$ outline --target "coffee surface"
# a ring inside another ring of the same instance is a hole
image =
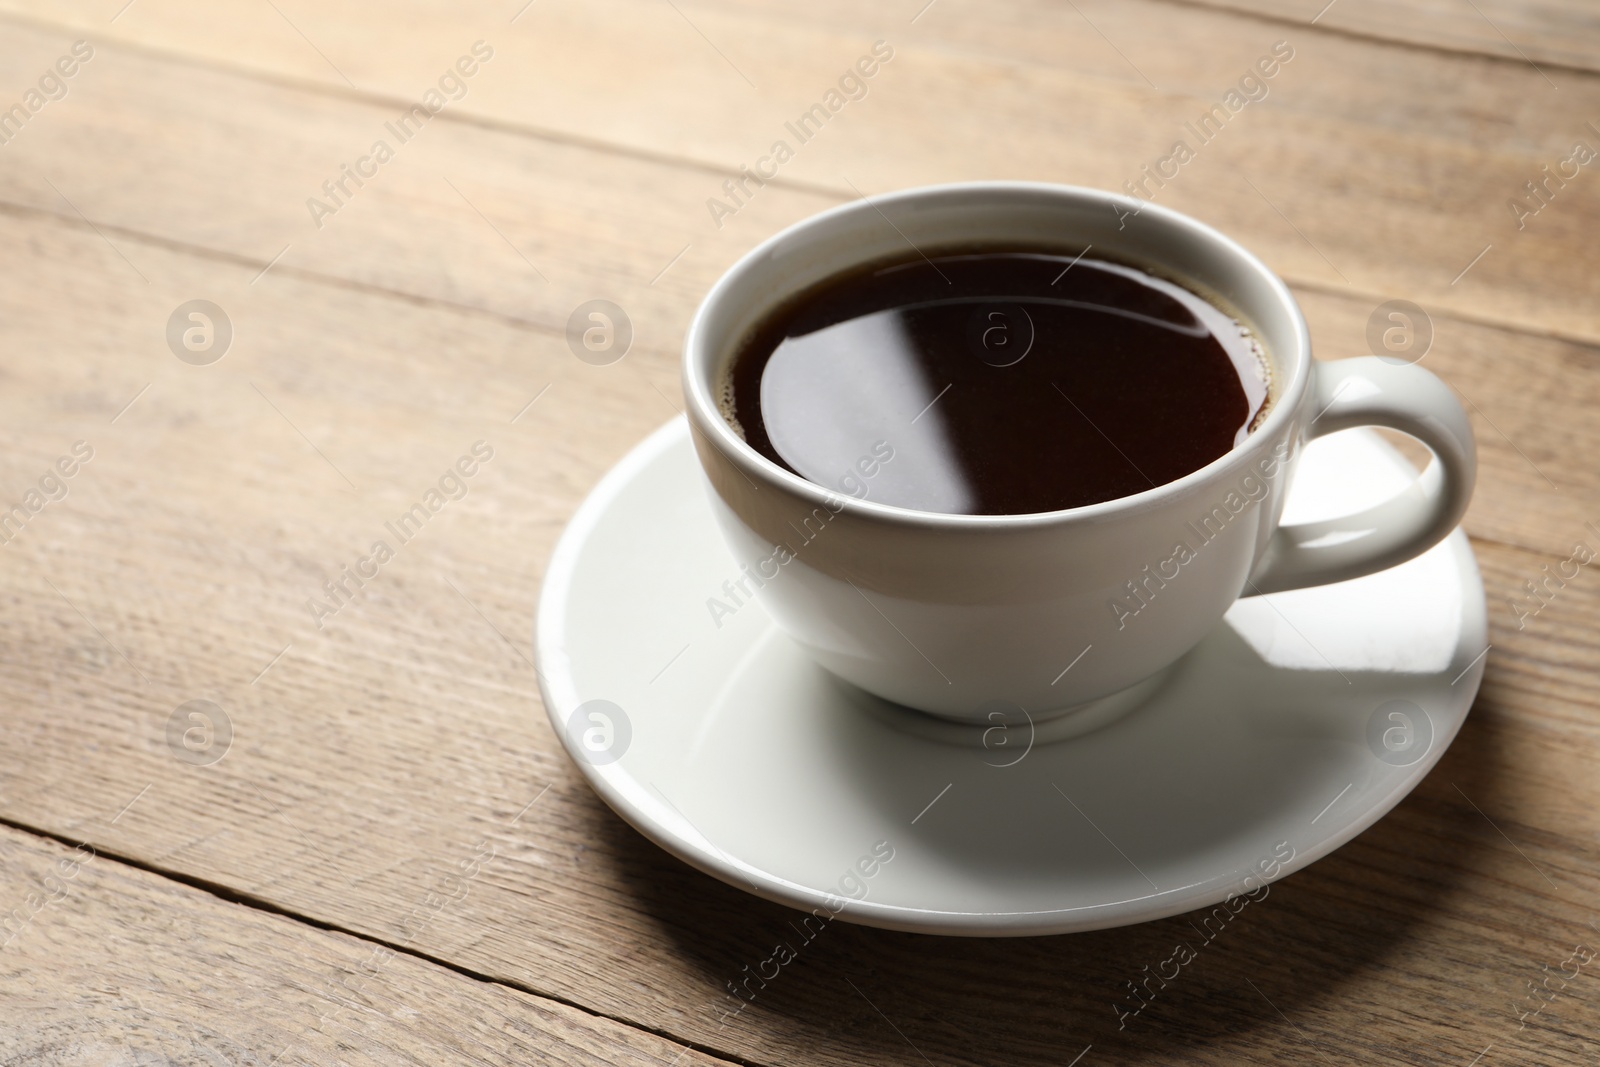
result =
[[[963,514],[1025,514],[1060,510],[1123,497],[1178,479],[1227,453],[1247,436],[1268,402],[1269,364],[1254,335],[1231,316],[1181,286],[1128,266],[1071,255],[981,250],[908,258],[832,278],[777,311],[758,327],[734,356],[724,387],[723,413],[752,446],[779,465],[830,490],[908,509]]]

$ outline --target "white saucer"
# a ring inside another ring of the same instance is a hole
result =
[[[1022,726],[958,737],[840,683],[802,656],[754,601],[716,625],[706,605],[738,571],[714,523],[683,420],[655,432],[606,476],[578,511],[552,558],[538,610],[537,647],[544,703],[569,752],[602,799],[646,836],[705,873],[803,911],[827,908],[845,920],[905,931],[986,936],[1060,933],[1146,921],[1218,903],[1319,859],[1380,818],[1420,781],[1455,736],[1479,687],[1487,649],[1485,599],[1475,559],[1461,530],[1416,560],[1378,575],[1324,587],[1241,600],[1206,640],[1097,728],[1058,740]],[[1310,444],[1288,500],[1286,519],[1307,522],[1364,507],[1398,492],[1416,473],[1372,431],[1354,429]]]

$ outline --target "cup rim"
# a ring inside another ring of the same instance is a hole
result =
[[[811,215],[766,238],[734,263],[710,289],[695,312],[685,336],[682,363],[683,388],[692,424],[747,476],[781,488],[820,507],[891,524],[927,528],[967,530],[990,528],[1024,529],[1073,522],[1089,522],[1147,510],[1189,493],[1258,458],[1295,418],[1309,383],[1312,360],[1308,323],[1286,284],[1256,255],[1218,229],[1171,208],[1093,187],[1029,181],[974,181],[912,187],[873,197],[864,196]],[[973,514],[934,512],[875,502],[832,491],[781,467],[746,442],[725,420],[702,372],[716,355],[706,340],[709,315],[759,262],[810,230],[856,214],[864,219],[881,218],[883,206],[910,201],[975,194],[999,197],[1047,195],[1111,206],[1136,203],[1138,216],[1150,214],[1157,223],[1197,237],[1251,272],[1289,313],[1294,335],[1290,346],[1267,346],[1286,382],[1270,412],[1246,440],[1209,463],[1173,481],[1110,500],[1055,511],[1012,514]]]

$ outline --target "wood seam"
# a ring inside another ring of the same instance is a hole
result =
[[[563,328],[478,306],[291,265],[282,265],[273,269],[309,282],[395,299],[417,306],[446,310],[466,315],[479,316],[532,332],[564,336]],[[217,260],[252,269],[268,266],[268,260],[161,235],[103,220],[92,223],[36,206],[0,199],[0,214],[46,220],[70,229],[93,233],[98,228],[141,242],[198,258]],[[1600,357],[1600,337],[1591,338],[1447,308],[1438,310],[1438,317],[1463,322],[1524,337],[1545,339],[1590,350]],[[1347,289],[1279,272],[1280,276],[1291,288],[1350,300],[1366,299],[1382,301],[1387,294],[1353,288]],[[806,189],[814,195],[835,196],[832,190]]]
[[[603,1019],[642,1033],[646,1033],[721,1061],[743,1067],[773,1067],[758,1061],[753,1061],[694,1042],[620,1016],[611,1015],[558,995],[540,991],[513,979],[495,977],[413,948],[287,909],[261,898],[216,882],[164,868],[72,837],[20,823],[6,816],[0,816],[0,826],[70,848],[91,846],[97,859],[108,859],[121,866],[142,872],[205,894],[219,900],[292,921],[326,932],[345,936],[449,971],[482,984],[497,986],[543,1001],[563,1005],[594,1019]]]
[[[1534,65],[1532,60],[1469,48],[1396,37],[1386,37],[1370,31],[1328,24],[1313,24],[1308,20],[1301,20],[1235,6],[1223,0],[1151,0],[1157,2],[1194,11],[1224,12],[1234,16],[1272,24],[1323,33],[1367,43],[1418,50],[1438,55],[1475,58],[1510,64],[1515,66]],[[1591,78],[1600,75],[1600,70],[1551,59],[1540,59],[1533,69],[1555,71]]]

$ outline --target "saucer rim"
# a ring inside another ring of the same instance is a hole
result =
[[[536,612],[534,641],[537,679],[548,721],[571,761],[607,806],[651,842],[698,871],[769,901],[810,913],[819,909],[862,925],[902,932],[974,937],[1044,936],[1100,930],[1162,919],[1221,903],[1236,896],[1242,873],[1235,869],[1187,885],[1130,898],[1067,908],[1000,912],[936,910],[847,899],[841,911],[834,908],[841,898],[794,883],[729,856],[700,832],[663,795],[659,804],[616,764],[593,765],[576,750],[558,708],[569,710],[580,703],[566,667],[564,615],[579,557],[592,531],[635,476],[680,442],[693,449],[687,417],[679,415],[654,431],[609,469],[583,501],[561,535],[549,563]],[[1416,788],[1448,750],[1471,711],[1488,661],[1481,652],[1456,683],[1466,708],[1448,731],[1383,794],[1318,845],[1298,853],[1262,884],[1275,883],[1335,851],[1378,822]],[[1457,645],[1487,645],[1487,605],[1480,568],[1465,531],[1459,527],[1440,542],[1450,546],[1462,586],[1463,628]],[[1369,428],[1346,431],[1367,434],[1409,469],[1413,465]]]

